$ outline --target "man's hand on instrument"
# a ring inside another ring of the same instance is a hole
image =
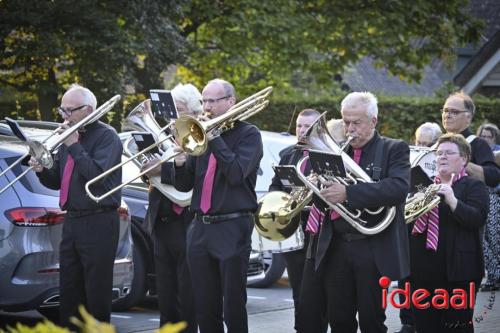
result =
[[[143,164],[141,168],[141,172],[145,171],[146,170],[152,168],[151,170],[147,172],[146,171],[146,176],[149,177],[151,177],[159,175],[161,172],[161,166],[160,159],[156,158],[155,158]],[[155,165],[156,165],[153,169],[152,167]]]
[[[28,164],[32,167],[35,172],[42,172],[44,167],[33,157],[32,156],[28,162]]]
[[[345,185],[340,184],[336,182],[326,182],[321,184],[325,185],[324,186],[321,190],[320,192],[323,197],[328,201],[332,203],[340,203],[344,202],[347,198],[346,189]]]
[[[176,167],[180,167],[184,165],[186,161],[187,157],[187,154],[183,152],[182,148],[178,147],[174,147],[174,152],[177,153],[181,153],[174,158],[175,164]]]

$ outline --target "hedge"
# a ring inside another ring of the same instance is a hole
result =
[[[441,109],[444,102],[444,98],[388,97],[381,96],[379,100],[379,114],[378,129],[382,135],[402,139],[409,142],[413,141],[413,135],[416,128],[423,122],[432,121],[441,124]],[[327,119],[340,118],[340,102],[344,96],[333,96],[325,98],[311,98],[307,100],[298,98],[289,98],[270,95],[270,106],[248,120],[257,125],[260,129],[277,132],[294,131],[296,117],[300,110],[307,108],[314,108],[321,112],[327,112]],[[474,97],[477,111],[472,128],[476,129],[481,123],[488,122],[500,125],[500,99],[496,98]],[[32,100],[17,104],[0,102],[0,120],[6,116],[15,117],[19,115],[27,119],[36,119],[38,113],[35,109],[35,104]],[[118,112],[116,108],[103,120],[107,122],[112,119],[112,125],[118,127],[124,115],[128,114],[143,98],[142,96],[128,95],[125,102],[125,108]]]

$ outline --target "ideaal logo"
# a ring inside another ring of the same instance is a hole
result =
[[[418,309],[426,309],[431,306],[436,309],[448,309],[450,306],[454,309],[464,309],[468,308],[473,309],[475,304],[475,284],[471,281],[468,291],[461,289],[453,289],[451,296],[447,290],[438,288],[433,291],[433,293],[425,289],[417,289],[410,292],[410,283],[406,281],[404,289],[396,288],[389,293],[388,291],[391,281],[388,277],[384,276],[379,279],[379,284],[382,288],[382,305],[383,309],[387,309],[387,302],[388,298],[391,305],[395,308],[399,309],[403,308],[410,309],[410,301],[412,306]],[[400,294],[404,296],[404,302],[400,303],[396,301],[396,296]],[[423,302],[428,296],[432,296],[431,300]]]

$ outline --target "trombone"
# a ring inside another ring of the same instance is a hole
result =
[[[115,95],[105,103],[81,120],[76,124],[62,133],[59,133],[60,127],[51,132],[49,136],[42,141],[28,140],[27,144],[29,148],[28,152],[23,155],[6,168],[0,175],[0,177],[19,164],[26,158],[30,156],[34,157],[44,168],[51,168],[53,165],[53,160],[52,153],[72,134],[84,126],[98,120],[100,118],[112,109],[117,102],[121,99],[121,95]],[[35,167],[30,166],[17,177],[0,190],[0,195]]]
[[[126,160],[110,169],[86,183],[85,188],[88,195],[92,200],[98,202],[133,182],[138,178],[143,176],[163,163],[168,161],[181,154],[186,153],[192,156],[198,156],[204,153],[208,145],[207,133],[217,135],[233,127],[235,122],[240,120],[244,120],[259,112],[265,108],[269,102],[267,98],[272,91],[272,87],[268,87],[250,96],[231,107],[227,112],[216,118],[203,122],[192,116],[188,115],[180,116],[177,120],[169,122],[160,132],[170,129],[172,133],[135,154]],[[181,148],[182,152],[165,153],[160,160],[149,168],[140,172],[137,176],[99,196],[94,195],[90,190],[90,186],[106,177],[117,169],[137,158],[141,155],[160,145],[167,140],[173,140],[175,145]]]

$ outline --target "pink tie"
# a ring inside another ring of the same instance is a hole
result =
[[[203,184],[200,208],[203,213],[207,213],[211,206],[211,202],[212,192],[215,175],[216,166],[217,162],[213,153],[210,156],[208,165]]]
[[[68,197],[69,187],[73,170],[74,168],[74,160],[70,154],[68,152],[68,155],[63,173],[63,176],[60,189],[60,207],[63,208],[63,207],[67,201]]]
[[[420,234],[427,230],[426,241],[426,249],[434,251],[437,251],[439,235],[439,206],[435,206],[430,212],[424,214],[417,219],[412,230],[412,235]],[[452,185],[461,178],[467,176],[466,172],[464,167],[457,176],[452,179]],[[439,175],[435,177],[434,182],[439,185],[441,182]]]
[[[179,204],[173,203],[172,204],[172,208],[174,212],[178,215],[181,215],[184,209],[184,207],[177,205]]]
[[[304,164],[303,162],[300,168],[301,173],[304,174],[306,167],[308,162],[304,162]],[[303,157],[305,157],[309,155],[309,151],[305,150],[303,152]]]

